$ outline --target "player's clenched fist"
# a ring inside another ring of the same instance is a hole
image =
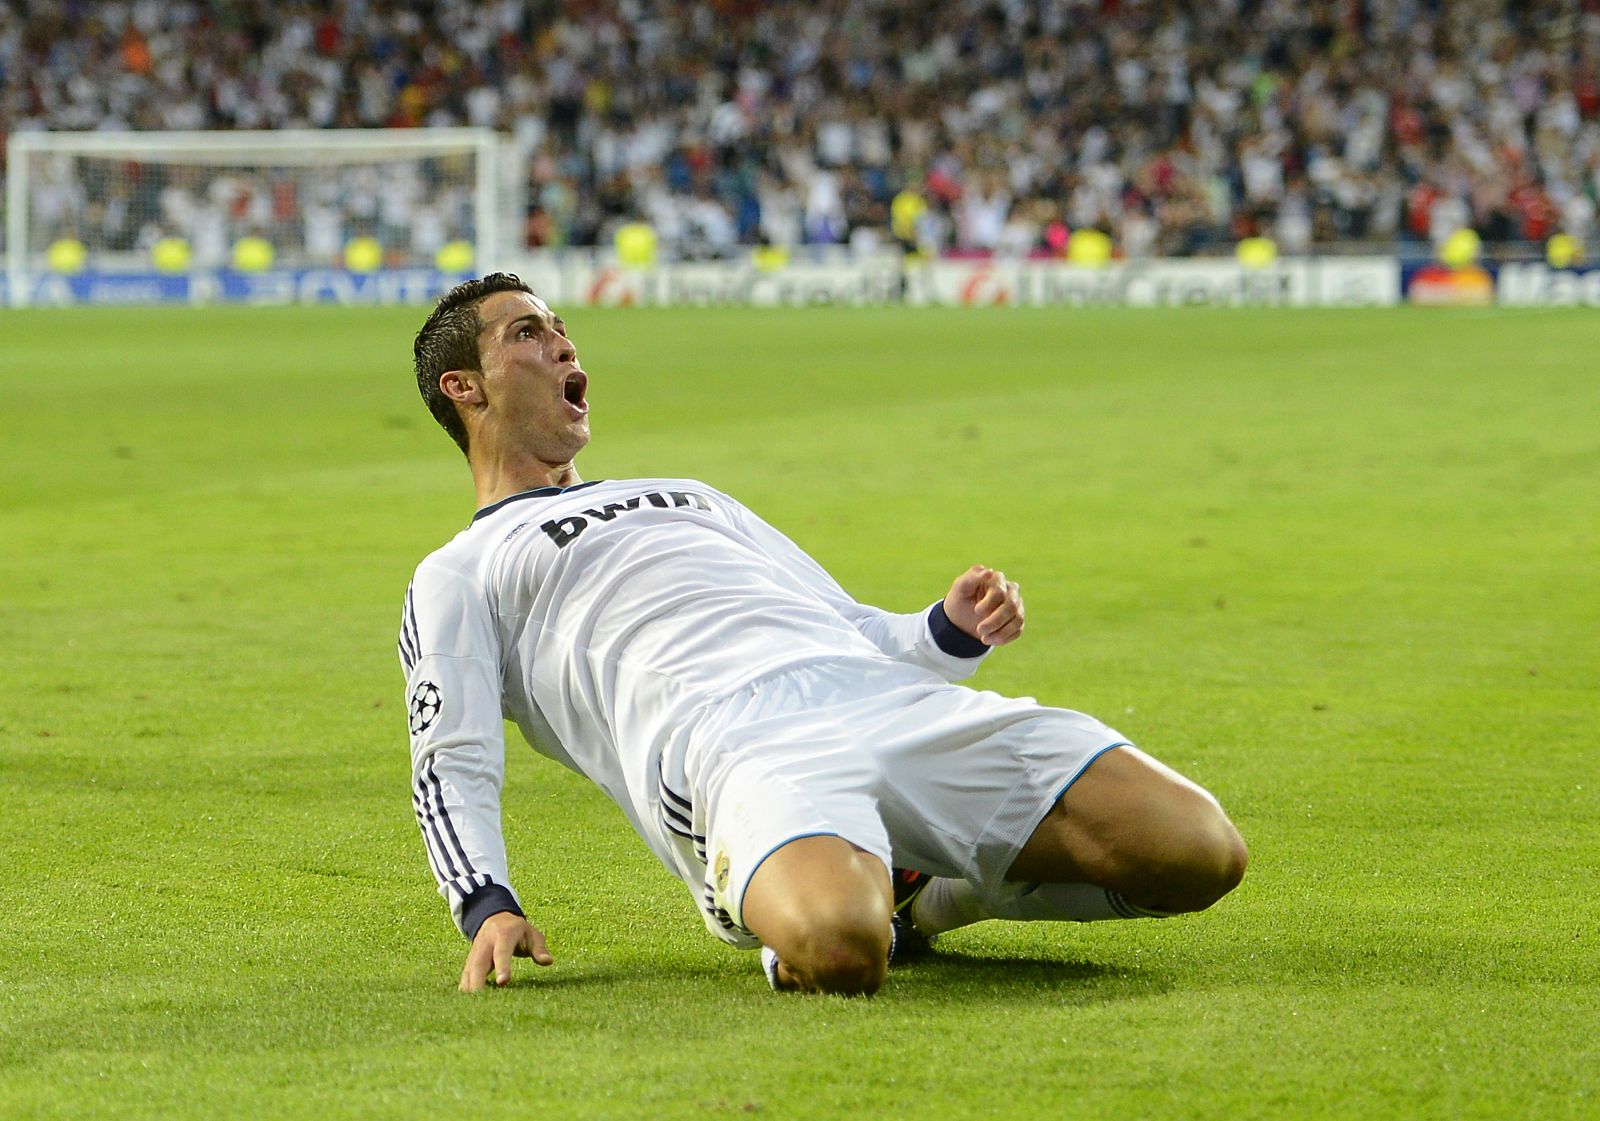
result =
[[[1023,603],[1017,582],[1006,580],[1004,573],[981,565],[974,565],[956,579],[944,601],[945,611],[951,622],[964,632],[992,647],[1007,644],[1022,634],[1025,620]]]
[[[530,957],[542,967],[553,963],[542,933],[523,917],[512,912],[499,912],[484,920],[473,941],[459,984],[461,992],[474,992],[482,990],[492,972],[496,985],[503,986],[510,982],[512,957]]]

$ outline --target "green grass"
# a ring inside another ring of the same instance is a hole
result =
[[[974,559],[1003,566],[1028,596],[1029,634],[991,660],[979,683],[1092,712],[1219,794],[1254,850],[1246,883],[1211,912],[1160,922],[973,927],[869,1001],[781,998],[765,990],[756,961],[708,938],[690,902],[598,793],[525,749],[511,751],[505,803],[514,877],[559,964],[476,998],[453,991],[465,948],[433,890],[407,797],[408,766],[394,635],[410,569],[471,514],[467,470],[408,385],[409,340],[422,312],[272,309],[0,315],[0,686],[0,861],[0,1118],[745,1117],[1591,1118],[1600,1115],[1600,771],[1600,394],[1593,313],[951,311],[568,311],[592,381],[596,443],[579,464],[588,478],[689,474],[736,495],[799,541],[861,598],[903,611],[928,603]]]

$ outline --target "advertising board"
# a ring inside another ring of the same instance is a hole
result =
[[[1104,306],[1161,307],[1383,306],[1400,301],[1400,268],[1392,258],[1287,259],[1262,267],[1247,267],[1227,258],[1118,262],[1091,270],[1051,261],[939,261],[912,264],[889,256],[860,261],[796,262],[765,268],[751,261],[676,263],[635,270],[583,256],[540,254],[505,262],[554,306],[709,306],[796,307],[821,305],[1006,306],[1041,307]],[[430,303],[464,276],[423,268],[356,273],[328,268],[247,272],[224,270],[175,274],[153,271],[46,273],[27,276],[24,303],[41,306],[174,304],[283,304],[390,305]],[[1592,285],[1519,273],[1517,293],[1550,292],[1570,302],[1594,302]]]

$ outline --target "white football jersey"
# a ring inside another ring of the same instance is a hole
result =
[[[600,785],[669,870],[693,882],[697,876],[667,835],[660,810],[662,775],[680,774],[686,733],[696,714],[760,677],[843,655],[886,657],[920,666],[951,682],[972,674],[985,647],[951,626],[938,602],[931,610],[902,616],[858,603],[796,545],[739,503],[699,482],[669,478],[595,482],[525,491],[480,510],[466,529],[423,561],[407,591],[399,643],[410,722],[414,805],[433,871],[458,925],[470,938],[484,917],[514,901],[501,829],[500,791],[504,767],[503,716],[515,722],[535,749]]]

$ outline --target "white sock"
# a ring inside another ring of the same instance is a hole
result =
[[[983,909],[972,886],[965,880],[935,877],[922,891],[912,903],[910,916],[914,927],[923,934],[931,937],[990,917]]]
[[[1019,921],[1071,921],[1082,922],[1149,917],[1165,917],[1163,913],[1141,908],[1129,902],[1117,892],[1091,884],[1016,884],[1001,901],[985,906],[969,882],[935,877],[912,904],[911,917],[917,930],[931,937],[984,919],[997,918]]]
[[[1026,921],[1068,921],[1083,922],[1152,917],[1167,917],[1165,913],[1142,908],[1130,902],[1118,892],[1092,884],[1077,883],[1073,884],[1019,884],[1016,891],[988,908],[992,917]]]

